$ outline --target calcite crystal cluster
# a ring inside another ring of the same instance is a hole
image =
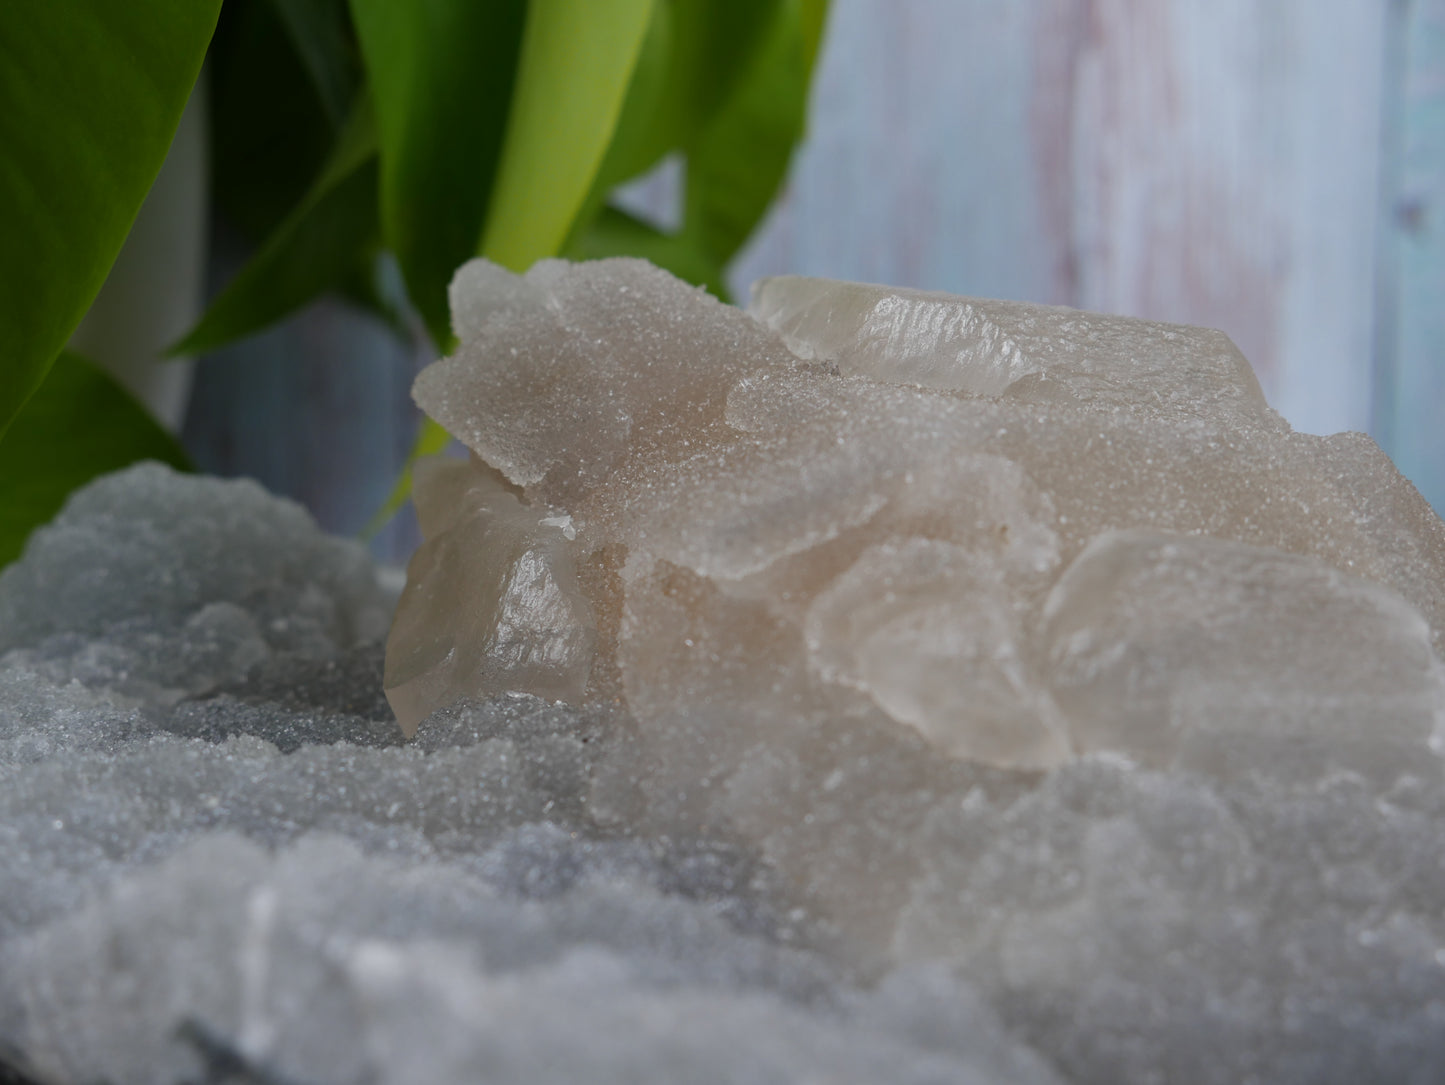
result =
[[[471,460],[433,460],[417,473],[416,498],[426,542],[414,560],[387,653],[387,693],[405,729],[454,700],[518,690],[569,702],[622,701],[677,803],[702,824],[761,818],[751,781],[766,760],[794,756],[825,733],[836,743],[884,734],[934,755],[1017,769],[1049,769],[1089,752],[1109,752],[1138,764],[1311,783],[1348,771],[1385,790],[1409,775],[1438,784],[1445,708],[1445,529],[1368,437],[1297,435],[1266,403],[1247,361],[1222,333],[1048,307],[802,278],[773,278],[756,286],[749,313],[726,307],[640,261],[544,262],[521,278],[480,260],[460,270],[451,291],[459,350],[420,374],[416,401],[472,451]],[[847,775],[858,758],[838,752],[822,771]]]
[[[0,577],[0,1081],[58,1085],[556,1083],[793,1082],[1039,1085],[1445,1082],[1445,785],[1438,751],[1445,528],[1369,440],[1296,435],[1264,405],[1246,363],[1220,334],[1051,309],[795,279],[764,283],[749,314],[724,307],[642,263],[542,264],[522,279],[481,263],[462,270],[453,298],[461,348],[420,378],[417,397],[473,451],[420,466],[416,498],[425,536],[402,599],[355,543],[325,538],[301,509],[246,482],[193,478],[145,464],[91,483]]]

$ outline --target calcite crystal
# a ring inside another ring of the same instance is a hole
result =
[[[914,481],[959,489],[930,534],[918,510],[907,537],[859,524],[739,578],[629,552],[578,552],[590,524],[461,459],[423,471],[423,509],[436,569],[463,567],[465,583],[434,579],[437,626],[397,624],[412,704],[448,695],[469,670],[546,689],[548,700],[513,692],[432,712],[408,742],[382,695],[382,648],[393,583],[353,542],[325,538],[300,508],[247,482],[194,478],[145,464],[94,481],[0,575],[0,1081],[156,1085],[219,1080],[360,1085],[725,1081],[1030,1085],[1445,1082],[1445,782],[1405,725],[1424,711],[1427,630],[1410,577],[1437,575],[1410,494],[1385,470],[1349,470],[1354,442],[1312,440],[1331,486],[1343,487],[1400,591],[1316,558],[1231,540],[1124,526],[1077,546],[1036,467],[989,452]],[[997,767],[1026,725],[1048,770]],[[742,565],[759,543],[715,534]],[[825,443],[799,470],[831,470]]]
[[[460,270],[451,291],[459,349],[417,378],[416,401],[473,452],[419,473],[416,496],[427,541],[415,559],[387,653],[387,690],[405,730],[453,700],[519,690],[568,701],[621,700],[678,798],[701,820],[738,821],[732,794],[750,756],[781,756],[819,732],[908,735],[939,755],[1016,769],[1047,769],[1089,752],[1109,752],[1139,764],[1308,782],[1351,771],[1386,789],[1408,775],[1437,782],[1445,693],[1445,527],[1368,437],[1298,435],[1266,404],[1248,363],[1223,333],[1049,307],[794,277],[760,282],[748,314],[722,305],[641,261],[543,262],[521,278],[480,260]]]
[[[547,698],[579,702],[584,694],[595,642],[593,613],[578,587],[567,539],[576,535],[566,517],[552,517],[524,506],[493,473],[434,457],[418,464],[415,477],[417,514],[423,531],[432,539],[413,559],[409,606],[397,614],[388,664],[388,698],[399,718],[412,721],[409,731],[433,708],[456,699],[457,689],[522,689]]]

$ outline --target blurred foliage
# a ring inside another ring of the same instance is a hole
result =
[[[640,255],[726,298],[724,269],[773,203],[802,132],[809,83],[826,12],[826,0],[229,0],[11,1],[0,7],[0,192],[0,342],[7,343],[0,379],[0,437],[0,565],[75,485],[158,447],[144,417],[99,393],[92,368],[72,357],[51,368],[104,278],[163,158],[203,59],[209,55],[212,199],[217,214],[255,250],[173,352],[208,351],[264,329],[328,291],[336,291],[399,327],[398,299],[379,288],[378,260],[394,257],[410,304],[439,350],[450,346],[446,288],[457,265],[479,253],[520,271],[540,257]],[[670,154],[680,157],[685,181],[681,226],[670,232],[640,220],[610,202],[616,187],[649,171]],[[33,501],[7,466],[58,455],[66,467],[24,485],[49,491]],[[416,451],[436,447],[441,436],[424,424]],[[385,513],[406,499],[407,470]]]
[[[0,436],[40,383],[99,290],[162,163],[199,70],[216,21],[221,0],[66,0],[6,0],[0,10],[0,260]]]
[[[142,459],[156,459],[187,470],[190,462],[177,441],[111,375],[72,351],[62,351],[42,383],[0,441],[0,537],[0,567],[17,558],[32,528],[55,517],[68,493],[102,472],[119,469]],[[44,456],[34,455],[36,449],[45,449]]]

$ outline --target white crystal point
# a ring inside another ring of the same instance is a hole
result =
[[[1050,687],[1078,750],[1118,751],[1145,765],[1197,767],[1226,776],[1263,775],[1278,779],[1309,780],[1351,771],[1386,786],[1402,775],[1421,773],[1438,783],[1441,764],[1429,754],[1430,742],[1445,723],[1445,670],[1432,652],[1429,626],[1414,607],[1388,588],[1337,571],[1311,558],[1221,540],[1130,531],[1096,537],[1059,580],[1044,605],[1041,649],[1047,654]]]
[[[525,690],[551,700],[582,701],[594,651],[595,627],[590,606],[580,591],[564,527],[550,510],[527,509],[486,467],[472,462],[435,457],[417,463],[414,495],[425,540],[409,563],[406,588],[399,602],[387,648],[384,683],[386,696],[409,738],[427,715],[466,696],[479,699],[511,690]]]
[[[942,293],[783,275],[755,283],[749,311],[779,335],[799,357],[834,362],[841,373],[993,397],[1009,393],[1026,400],[1106,403],[1148,409],[1170,407],[1192,414],[1265,421],[1272,415],[1249,363],[1223,332],[1026,303],[959,297]]]

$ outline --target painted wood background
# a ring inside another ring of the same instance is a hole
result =
[[[1380,331],[1375,359],[1376,393],[1373,432],[1400,467],[1445,516],[1445,0],[1413,0],[1402,7],[1392,28],[1391,67],[1386,185],[1380,229],[1381,270],[1377,317]]]
[[[814,97],[810,134],[779,206],[733,269],[739,291],[762,274],[796,272],[1049,302],[1223,328],[1253,361],[1270,400],[1301,430],[1370,429],[1439,509],[1445,510],[1445,0],[835,0]],[[185,437],[205,467],[249,475],[307,502],[333,530],[355,530],[385,494],[414,424],[403,393],[416,363],[365,321],[329,304],[262,338],[202,362]],[[631,204],[665,222],[676,200],[676,173],[665,168],[629,193]],[[414,526],[402,519],[375,542],[379,555],[400,558],[415,541]]]

